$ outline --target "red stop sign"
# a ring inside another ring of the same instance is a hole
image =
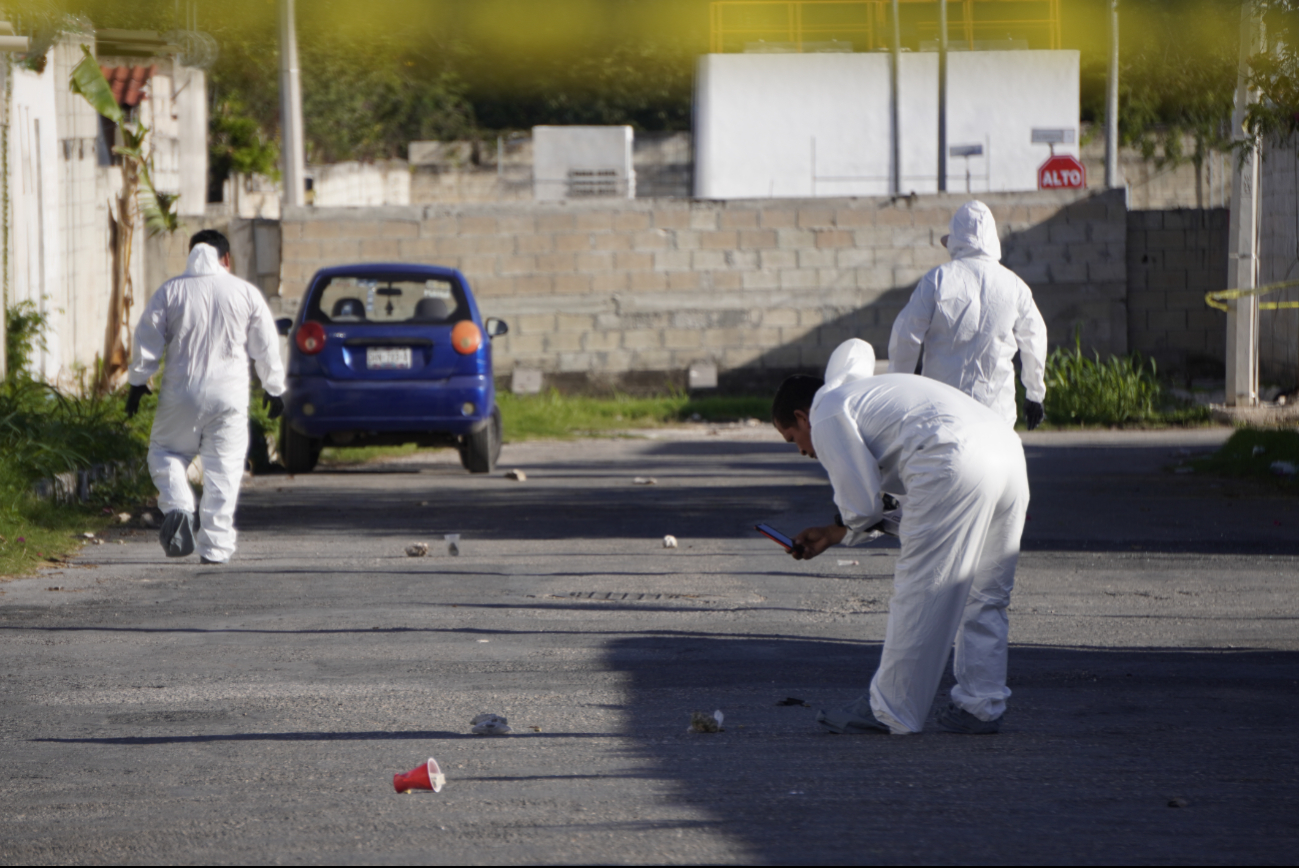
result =
[[[1051,157],[1038,168],[1038,183],[1039,189],[1059,189],[1086,188],[1086,170],[1082,163],[1073,156],[1065,155],[1056,155]]]

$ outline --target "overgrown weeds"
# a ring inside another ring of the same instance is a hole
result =
[[[1299,492],[1299,475],[1293,471],[1299,464],[1299,430],[1282,429],[1240,428],[1213,455],[1191,462],[1196,471],[1223,476],[1271,481],[1284,490]]]
[[[1210,410],[1174,398],[1160,382],[1155,361],[1135,353],[1125,357],[1111,356],[1103,361],[1098,352],[1089,357],[1082,352],[1080,339],[1076,336],[1074,348],[1057,347],[1047,359],[1045,372],[1046,394],[1044,405],[1047,419],[1053,426],[1201,424],[1210,420]]]

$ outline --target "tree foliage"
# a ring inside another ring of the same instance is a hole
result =
[[[1161,167],[1191,161],[1198,166],[1211,150],[1227,150],[1231,140],[1230,124],[1238,66],[1239,0],[1168,0],[1164,2],[1129,2],[1120,4],[1120,97],[1119,128],[1121,144],[1138,147],[1143,157]],[[1104,121],[1108,58],[1103,52],[1084,52],[1082,63],[1082,113],[1084,120]],[[1183,145],[1188,137],[1193,142],[1189,154]]]
[[[1258,136],[1282,139],[1299,132],[1299,4],[1292,0],[1259,0],[1258,7],[1261,13],[1264,37],[1264,51],[1251,59],[1249,85],[1259,91],[1260,98],[1248,107],[1245,127]]]

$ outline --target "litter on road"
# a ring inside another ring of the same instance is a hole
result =
[[[700,733],[714,733],[723,731],[724,714],[718,709],[710,715],[704,712],[691,712],[691,724],[686,731]]]
[[[430,757],[427,761],[408,772],[395,774],[393,778],[394,787],[397,792],[408,794],[416,790],[430,790],[436,793],[440,792],[445,783],[445,777],[435,759]]]
[[[487,735],[491,736],[506,735],[512,732],[512,728],[508,724],[506,717],[491,713],[480,713],[473,718],[471,732],[477,735]]]
[[[678,540],[672,535],[665,535],[662,543],[664,548],[678,548]]]
[[[405,552],[408,557],[424,557],[428,555],[429,547],[427,543],[419,542],[407,546]]]
[[[632,481],[634,485],[657,485],[657,479],[653,477],[645,477],[637,476],[639,477],[634,477]]]
[[[448,555],[453,556],[459,556],[460,550],[458,545],[460,538],[460,534],[445,534],[444,539],[447,544]]]
[[[526,481],[527,475],[525,472],[519,469],[511,469],[504,474],[504,478],[519,481]]]

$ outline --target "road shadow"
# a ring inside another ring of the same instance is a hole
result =
[[[862,692],[878,660],[878,647],[826,641],[643,636],[612,641],[607,663],[628,677],[627,729],[636,736],[661,736],[628,748],[675,787],[674,801],[711,820],[716,831],[731,837],[746,861],[761,864],[1080,864],[1291,863],[1299,837],[1299,761],[1293,748],[1294,721],[1299,713],[1299,653],[1194,649],[1080,649],[1017,646],[1012,650],[1011,706],[1003,733],[992,737],[957,736],[934,731],[912,736],[836,736],[820,732],[814,722],[815,708],[849,701]],[[725,733],[686,734],[690,711],[725,713]],[[805,699],[812,708],[777,706],[786,697]],[[945,701],[950,675],[934,707]]]
[[[386,485],[377,474],[342,472],[282,487],[249,490],[241,498],[237,522],[241,528],[292,536],[362,532],[425,536],[453,531],[469,538],[533,540],[652,538],[666,534],[717,539],[753,537],[753,524],[785,516],[830,518],[834,513],[831,489],[819,464],[796,455],[788,444],[695,440],[638,444],[635,456],[598,457],[575,449],[570,460],[524,465],[529,481],[521,484],[499,478],[448,474],[428,475],[426,484]],[[1187,455],[1167,444],[1083,446],[1035,442],[1026,447],[1032,496],[1023,542],[1024,550],[1299,554],[1299,499],[1256,484],[1171,472]],[[631,473],[655,478],[657,485],[635,485]]]

